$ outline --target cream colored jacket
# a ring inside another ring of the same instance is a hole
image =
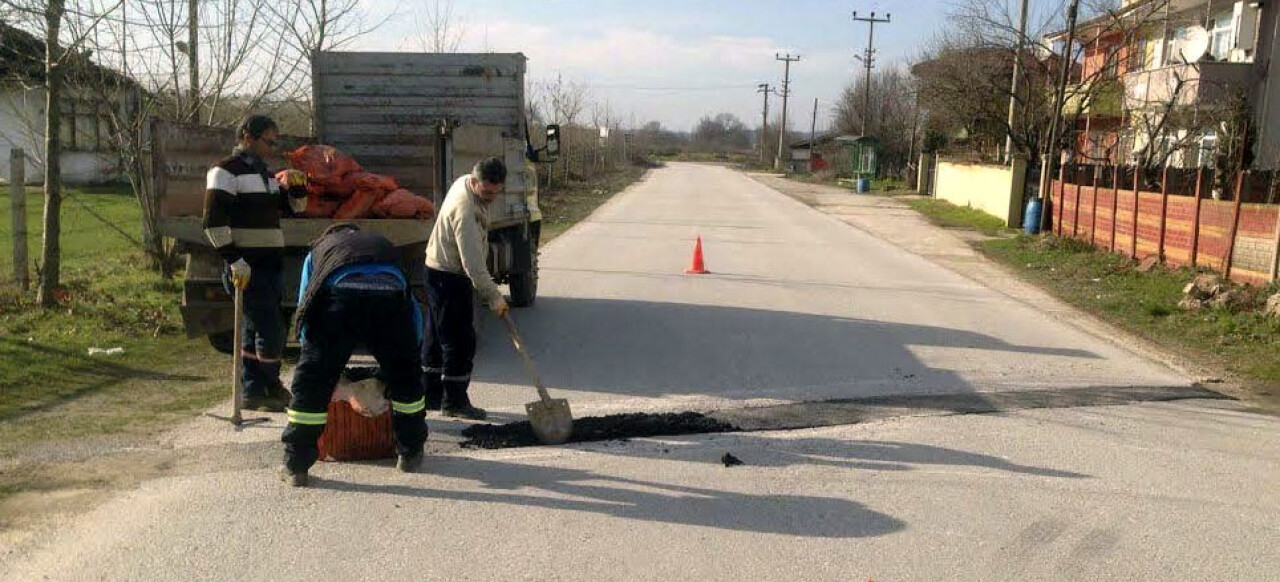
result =
[[[437,216],[426,251],[426,265],[432,269],[465,275],[470,279],[475,290],[492,310],[501,301],[502,295],[487,268],[488,243],[489,207],[470,187],[470,177],[468,173],[455,181],[448,191]]]

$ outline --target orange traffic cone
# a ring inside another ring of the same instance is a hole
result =
[[[699,235],[696,241],[692,262],[690,268],[685,270],[685,274],[706,274],[710,272],[706,270],[704,263],[701,239]]]

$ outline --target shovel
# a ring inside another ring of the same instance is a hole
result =
[[[502,319],[515,348],[521,357],[526,371],[533,381],[540,397],[538,401],[527,403],[525,407],[533,432],[540,442],[547,445],[562,444],[570,438],[573,430],[573,419],[567,399],[552,399],[542,383],[532,359],[524,348],[514,324],[509,315],[504,315]]]
[[[246,419],[242,418],[243,390],[241,373],[242,363],[243,313],[244,289],[248,281],[242,282],[237,281],[232,283],[234,288],[234,316],[233,349],[233,404],[231,416],[226,417],[210,413],[205,414],[210,417],[230,422],[234,426],[238,427],[247,424],[266,422],[269,418],[263,417]]]

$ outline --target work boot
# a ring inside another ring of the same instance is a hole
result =
[[[309,476],[307,472],[292,472],[285,466],[281,471],[281,479],[293,487],[307,487],[309,484]]]
[[[460,407],[445,407],[443,410],[443,415],[449,417],[453,417],[479,421],[487,419],[487,412],[483,409],[468,404]]]
[[[253,395],[245,395],[243,399],[243,409],[250,410],[265,412],[284,412],[289,404],[291,399],[287,392],[283,395],[277,394],[272,394],[263,396]]]
[[[400,471],[406,473],[416,473],[420,468],[423,462],[424,454],[420,451],[409,455],[399,455],[397,461],[396,468]]]

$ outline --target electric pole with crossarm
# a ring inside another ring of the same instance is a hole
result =
[[[864,102],[862,135],[867,136],[869,131],[869,120],[871,115],[870,106],[871,74],[875,59],[874,38],[874,26],[878,23],[890,23],[891,14],[886,13],[884,18],[877,18],[875,12],[871,12],[869,17],[859,17],[857,11],[853,11],[853,21],[867,22],[869,26],[869,35],[867,48],[863,56],[854,56],[864,64],[866,72],[864,87]]]
[[[775,55],[776,60],[785,62],[784,75],[784,79],[781,94],[783,101],[781,124],[779,130],[780,133],[777,156],[775,160],[775,170],[781,170],[785,143],[785,134],[787,126],[787,111],[788,99],[790,94],[789,79],[789,69],[791,62],[799,61],[801,59],[800,55],[792,55],[788,53],[784,55],[780,54]]]

